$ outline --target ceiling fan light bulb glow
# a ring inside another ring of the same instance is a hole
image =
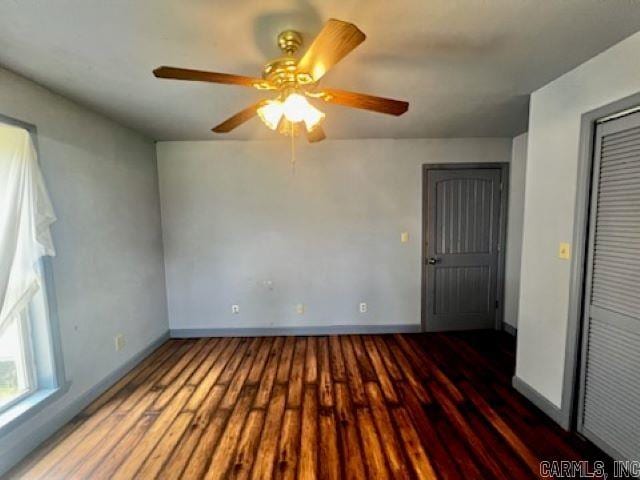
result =
[[[325,116],[325,114],[310,104],[305,97],[297,93],[292,93],[288,95],[283,104],[284,115],[287,120],[293,123],[304,122],[308,131],[311,131]]]
[[[257,110],[258,115],[265,125],[272,130],[276,130],[279,124],[284,113],[283,103],[278,100],[269,100],[266,104],[259,108]]]
[[[310,106],[305,97],[297,93],[291,93],[286,98],[283,105],[284,113],[285,117],[290,121],[294,123],[300,122],[304,120],[306,111]]]
[[[324,113],[310,104],[308,103],[309,107],[306,112],[304,120],[307,131],[311,132],[325,117]]]

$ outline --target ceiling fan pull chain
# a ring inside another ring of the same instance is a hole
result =
[[[295,175],[295,162],[296,164],[295,151],[294,130],[294,126],[293,122],[289,122],[290,127],[291,147],[291,161],[292,175]]]

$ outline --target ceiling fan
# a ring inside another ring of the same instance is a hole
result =
[[[161,78],[239,85],[277,93],[275,98],[259,101],[230,117],[212,129],[216,133],[227,133],[257,115],[269,128],[293,136],[302,128],[311,143],[325,139],[325,135],[320,123],[326,117],[324,113],[309,103],[307,97],[343,106],[368,110],[397,116],[407,112],[408,102],[319,86],[319,82],[325,73],[365,40],[365,35],[354,24],[331,18],[325,24],[304,55],[299,59],[295,56],[303,42],[301,34],[293,30],[284,31],[278,35],[278,44],[284,55],[265,64],[261,78],[256,78],[230,74],[162,66],[152,71],[156,77]]]

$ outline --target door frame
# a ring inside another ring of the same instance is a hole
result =
[[[494,329],[499,330],[503,329],[504,303],[504,284],[506,249],[509,187],[509,162],[495,162],[491,163],[439,163],[423,164],[422,171],[422,227],[421,250],[421,330],[426,332],[427,316],[427,257],[428,217],[429,206],[428,201],[428,190],[427,175],[430,170],[455,170],[478,169],[499,169],[501,173],[501,184],[500,188],[501,196],[499,227],[500,234],[498,248],[498,268],[496,282],[496,297],[498,304],[496,313]]]
[[[640,93],[637,93],[586,112],[581,117],[578,159],[577,185],[574,214],[573,243],[573,253],[571,261],[569,301],[567,333],[565,347],[565,358],[560,411],[555,419],[565,430],[575,430],[577,423],[577,414],[579,398],[581,346],[583,335],[582,324],[585,290],[589,224],[595,148],[595,135],[597,123],[605,119],[614,119],[640,109]]]

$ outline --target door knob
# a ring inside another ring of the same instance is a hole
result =
[[[440,262],[440,259],[435,257],[429,257],[427,261],[428,264],[430,265],[434,265]]]

